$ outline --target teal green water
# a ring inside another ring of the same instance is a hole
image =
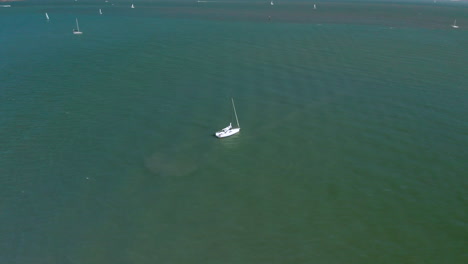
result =
[[[467,263],[468,226],[467,205],[468,137],[468,30],[466,7],[416,5],[405,10],[405,23],[392,26],[400,14],[393,4],[383,19],[373,20],[374,12],[353,23],[354,16],[332,24],[345,8],[339,4],[318,7],[325,22],[305,15],[308,4],[275,5],[275,12],[257,3],[203,5],[167,3],[147,3],[132,10],[123,3],[115,6],[84,4],[21,4],[0,10],[0,263],[369,263]],[[219,141],[212,134],[232,121],[230,98],[234,96],[242,130],[238,135]],[[386,13],[387,5],[359,4],[375,12]],[[80,22],[81,36],[72,35],[76,16]],[[456,15],[460,30],[449,28]],[[406,15],[423,10],[423,19]],[[47,23],[44,12],[52,18]]]

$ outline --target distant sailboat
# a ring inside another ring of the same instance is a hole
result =
[[[99,9],[99,14],[102,15],[102,11],[103,10]]]
[[[240,132],[240,127],[236,111],[234,103],[233,98],[231,98],[233,108],[237,123],[237,128],[233,128],[231,122],[228,126],[217,132],[215,134],[216,137],[221,138],[228,137],[237,133]]]
[[[456,24],[456,20],[455,18],[454,23],[453,25],[450,25],[454,28],[459,28],[458,24],[457,26]]]
[[[80,31],[78,21],[76,17],[76,27],[78,28],[74,29],[73,30],[73,34],[78,35],[83,33]]]
[[[316,4],[314,4],[313,8],[316,9],[317,9],[316,6]]]
[[[135,8],[133,3],[131,6],[131,8]]]
[[[45,15],[48,22],[49,21],[49,17],[46,11]]]
[[[274,4],[272,0],[270,3],[270,5],[272,5],[273,7]]]

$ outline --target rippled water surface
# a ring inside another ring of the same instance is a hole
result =
[[[46,4],[21,3],[0,10],[0,263],[406,263],[467,263],[468,81],[467,7],[423,5],[346,4],[319,5],[316,11],[307,3],[270,5],[258,3],[142,3],[132,10],[123,3]],[[242,131],[237,135],[219,141],[212,134],[233,120],[230,98],[235,100]],[[83,36],[71,34],[78,17]],[[457,31],[449,26],[457,16],[460,27]],[[339,15],[351,9],[348,18]]]

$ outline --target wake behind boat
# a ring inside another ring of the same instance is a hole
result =
[[[233,128],[231,123],[226,127],[219,131],[215,133],[215,136],[219,138],[223,138],[228,137],[237,133],[240,132],[240,127],[236,111],[234,103],[233,98],[231,98],[234,112],[236,119],[237,124],[237,128]]]

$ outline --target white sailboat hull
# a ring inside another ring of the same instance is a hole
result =
[[[76,29],[73,30],[73,34],[76,35],[81,35],[82,33],[79,28],[78,20],[76,17]]]
[[[226,127],[215,133],[215,136],[219,138],[223,138],[231,136],[240,132],[240,126],[237,115],[235,107],[233,98],[231,98],[233,108],[237,123],[237,127],[235,128],[232,127],[232,123],[229,123],[229,126]]]
[[[215,136],[219,138],[223,138],[231,136],[240,132],[240,128],[232,128],[228,130],[225,130],[219,131],[215,133]]]

